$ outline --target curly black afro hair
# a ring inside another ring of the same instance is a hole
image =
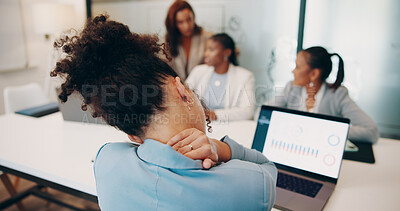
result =
[[[128,134],[141,136],[151,120],[152,115],[165,109],[163,105],[165,93],[162,87],[166,82],[166,78],[178,76],[159,55],[165,54],[164,46],[158,43],[159,39],[154,35],[142,35],[131,32],[127,26],[111,20],[105,15],[101,15],[88,20],[82,32],[64,36],[54,43],[54,47],[62,50],[65,57],[57,63],[55,68],[51,73],[51,77],[60,76],[66,80],[61,86],[61,92],[58,97],[62,102],[66,102],[69,96],[75,91],[79,92],[83,98],[82,110],[86,110],[86,104],[90,106],[94,117],[101,117],[109,124],[118,128]]]

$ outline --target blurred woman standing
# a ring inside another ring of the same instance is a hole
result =
[[[190,4],[182,0],[177,0],[169,8],[165,22],[166,30],[167,32],[165,37],[165,41],[168,47],[167,52],[172,59],[170,65],[182,80],[185,80],[193,68],[197,65],[203,63],[204,55],[205,41],[213,34],[205,31],[195,23],[195,14]]]

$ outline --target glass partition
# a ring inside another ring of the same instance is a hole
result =
[[[325,47],[331,52],[337,52],[343,57],[345,65],[345,78],[344,85],[349,89],[350,95],[362,109],[374,119],[383,135],[393,137],[400,137],[400,26],[398,22],[400,18],[400,2],[396,0],[375,1],[371,0],[356,0],[352,1],[340,0],[335,1],[325,0],[308,0],[306,6],[303,48],[318,45]],[[257,106],[279,94],[287,82],[293,79],[291,72],[295,65],[299,20],[300,0],[193,0],[189,1],[196,13],[196,22],[208,31],[219,32],[226,32],[233,37],[241,53],[239,59],[240,65],[252,71],[256,79],[256,91]],[[125,23],[134,31],[140,33],[156,33],[162,38],[165,33],[164,21],[168,7],[174,1],[150,0],[91,0],[91,11],[93,16],[105,12],[109,14],[111,18]],[[329,80],[333,81],[336,75],[337,60],[334,69]]]
[[[343,57],[345,68],[345,79],[344,84],[349,90],[350,95],[362,109],[372,117],[377,124],[383,136],[400,137],[400,13],[400,2],[396,0],[373,1],[357,0],[350,1],[342,0],[307,0],[303,48],[319,45],[326,47],[329,52],[337,52]],[[330,77],[331,81],[335,80],[337,67],[337,60]]]
[[[195,1],[188,1],[192,6],[196,15],[196,22],[206,30],[216,33],[221,32],[225,32],[232,36],[240,50],[239,64],[245,68],[250,70],[254,73],[256,80],[256,95],[258,106],[273,96],[275,92],[279,92],[286,82],[291,79],[291,69],[293,66],[296,54],[298,22],[300,0],[197,0]],[[164,22],[168,8],[174,1],[146,0],[115,1],[107,0],[92,0],[92,15],[94,16],[105,12],[109,14],[112,19],[118,20],[128,25],[131,30],[140,33],[156,33],[162,38],[165,33],[165,29]],[[278,88],[274,88],[274,82]]]

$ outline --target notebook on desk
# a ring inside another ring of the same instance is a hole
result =
[[[375,159],[374,154],[371,143],[354,143],[357,147],[358,150],[356,151],[348,151],[346,150],[343,157],[347,160],[351,160],[361,162],[368,163],[372,164],[375,163]]]
[[[350,119],[341,118],[298,111],[268,106],[262,106],[253,143],[252,148],[262,152],[265,156],[276,164],[278,171],[277,191],[275,207],[292,210],[322,210],[333,191],[338,179],[349,128]]]
[[[15,112],[15,113],[24,115],[29,116],[36,117],[40,117],[57,112],[58,110],[59,112],[59,104],[55,102],[51,103],[48,103],[41,105],[24,109],[16,111]]]

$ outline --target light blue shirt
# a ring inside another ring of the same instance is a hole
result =
[[[206,104],[210,110],[223,109],[224,109],[226,90],[227,85],[228,75],[227,73],[223,74],[219,74],[214,71],[213,72],[208,82],[203,98]]]
[[[258,151],[245,148],[226,136],[222,139],[230,146],[232,155],[229,162],[223,163],[208,170],[202,169],[202,161],[190,159],[177,152],[170,146],[147,138],[142,145],[137,147],[130,143],[110,143],[105,145],[99,150],[94,166],[97,191],[99,205],[102,210],[188,210],[270,210],[275,202],[277,170],[273,163]]]

